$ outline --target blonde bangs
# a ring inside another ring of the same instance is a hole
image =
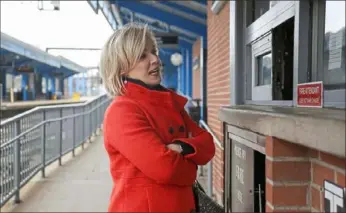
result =
[[[135,23],[130,23],[115,31],[111,37],[107,41],[102,50],[100,62],[100,71],[101,77],[104,83],[105,88],[108,94],[112,97],[123,95],[124,84],[122,78],[122,73],[126,73],[134,67],[140,59],[143,53],[148,49],[154,48],[155,53],[158,54],[158,50],[156,40],[152,31],[148,27],[147,25],[143,25]]]

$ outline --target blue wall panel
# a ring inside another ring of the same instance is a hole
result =
[[[176,67],[171,63],[170,58],[171,54],[167,52],[163,52],[161,53],[160,54],[160,58],[164,64],[163,72],[163,76],[162,85],[163,85],[168,88],[174,88],[176,91],[178,88],[178,84],[177,82],[178,78],[177,67]]]

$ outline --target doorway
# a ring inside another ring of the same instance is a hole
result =
[[[254,212],[265,212],[265,207],[266,203],[265,194],[266,179],[265,168],[265,155],[255,150],[254,151],[254,189],[253,198],[254,208]]]
[[[272,42],[273,64],[273,75],[272,79],[273,85],[273,90],[272,92],[273,100],[293,100],[293,67],[294,35],[294,16],[272,30]]]

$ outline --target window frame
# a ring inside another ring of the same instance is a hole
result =
[[[319,79],[318,75],[323,73],[323,67],[324,59],[323,61],[324,42],[325,24],[326,0],[321,1],[312,1],[312,10],[313,14],[312,23],[312,27],[311,50],[311,81],[323,81],[323,79]],[[323,99],[324,99],[323,107],[338,108],[342,109],[346,108],[345,99],[346,92],[345,91],[346,89],[332,89],[328,90],[324,89]]]
[[[228,1],[219,0],[215,0],[213,1],[212,2],[211,9],[213,13],[217,15],[223,8],[227,2]]]
[[[254,86],[256,81],[256,65],[255,60],[257,55],[252,52],[257,42],[260,42],[264,39],[270,34],[270,41],[269,48],[263,47],[266,51],[270,50],[272,53],[271,33],[271,29],[281,24],[291,18],[297,15],[297,5],[295,1],[286,1],[284,2],[278,2],[273,6],[265,13],[250,24],[246,26],[249,22],[248,19],[251,19],[249,12],[251,9],[247,4],[250,2],[245,2],[244,6],[244,10],[246,13],[244,22],[245,26],[244,33],[245,38],[244,45],[247,46],[245,52],[245,57],[246,63],[242,66],[244,66],[246,82],[252,82],[250,83],[246,83],[244,100],[245,104],[270,105],[274,105],[293,106],[295,97],[291,100],[272,100],[273,94],[272,90],[273,78],[269,89],[268,85],[258,87]],[[299,27],[299,21],[295,21],[295,29],[298,24]],[[295,41],[294,47],[296,50],[297,46]],[[296,75],[297,69],[296,71],[294,67],[294,75]],[[293,90],[296,86],[296,84],[293,84]],[[297,37],[295,34],[295,39]]]
[[[252,80],[251,89],[251,100],[258,101],[267,101],[272,100],[272,80],[270,84],[266,85],[257,85],[258,73],[258,57],[269,52],[272,53],[272,34],[270,33],[265,36],[251,45],[252,56],[251,57],[251,71]],[[271,78],[273,76],[271,71]]]

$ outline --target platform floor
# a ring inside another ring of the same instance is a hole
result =
[[[87,145],[83,151],[79,150],[74,160],[69,153],[63,160],[63,165],[59,167],[56,163],[52,164],[46,171],[47,177],[43,179],[39,173],[21,192],[22,203],[14,205],[10,202],[1,212],[90,212],[106,212],[108,207],[109,200],[112,187],[112,180],[109,171],[108,157],[103,146],[103,137],[98,135],[93,142]]]
[[[84,102],[92,99],[96,97],[97,96],[90,96],[86,97],[82,97],[78,100],[70,99],[50,100],[42,100],[22,101],[17,101],[12,103],[10,102],[5,101],[1,103],[1,110],[21,109],[24,108],[32,108],[38,106],[56,105],[61,104],[71,104]]]

